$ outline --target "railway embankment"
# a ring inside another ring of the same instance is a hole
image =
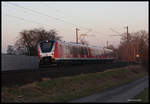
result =
[[[96,93],[110,89],[121,85],[126,84],[132,81],[143,77],[149,74],[148,73],[143,67],[142,67],[138,65],[133,65],[131,66],[125,67],[114,69],[116,70],[109,70],[109,69],[102,72],[89,73],[81,74],[73,76],[66,76],[53,79],[51,78],[42,78],[42,80],[41,81],[37,81],[30,83],[22,85],[18,85],[11,87],[2,87],[1,96],[2,94],[2,102],[66,102]]]

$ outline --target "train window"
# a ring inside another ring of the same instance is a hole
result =
[[[79,54],[79,47],[77,47],[77,54]]]
[[[84,47],[82,47],[82,55],[84,55]]]
[[[100,49],[98,49],[98,55],[100,55]]]
[[[110,57],[113,56],[113,52],[110,51],[109,54]]]
[[[66,45],[63,45],[64,53],[65,57],[67,53]]]
[[[74,46],[72,47],[73,53],[74,54],[78,53],[76,51],[76,47]]]
[[[88,51],[86,47],[85,46],[84,51],[85,55],[87,56],[88,55]]]
[[[84,55],[83,50],[83,48],[81,46],[79,49],[80,54],[83,55]]]
[[[78,47],[74,47],[75,49],[75,53],[77,56],[78,52]]]
[[[99,52],[97,48],[96,51],[96,56],[98,56]]]
[[[97,49],[95,47],[95,56],[97,56]]]
[[[82,51],[80,46],[79,49],[79,53],[81,56],[82,52],[81,54]]]
[[[94,49],[90,48],[91,55],[93,56],[93,50]]]
[[[82,48],[82,54],[84,55],[85,54],[85,50],[83,46]]]
[[[95,50],[92,48],[91,50],[92,56],[95,56]]]
[[[69,46],[65,45],[66,53],[67,56],[68,54],[68,47]]]
[[[67,54],[71,53],[70,52],[68,44],[67,47]]]
[[[64,56],[63,55],[63,48],[61,44],[60,43],[59,49],[60,57]]]
[[[65,45],[66,55],[68,54],[68,45]]]
[[[93,48],[94,58],[96,55],[96,50],[97,49]]]
[[[75,49],[73,45],[72,50],[74,55],[75,53]]]
[[[98,50],[100,51],[99,54],[102,55],[102,49]]]
[[[45,42],[41,42],[40,45],[40,47],[43,53],[50,52],[52,48],[54,42],[53,41],[49,41],[47,42],[46,40]]]
[[[89,47],[87,47],[87,56],[89,56]]]
[[[88,49],[89,57],[91,54],[91,48],[89,46]]]
[[[74,47],[75,51],[76,56],[77,54],[77,49],[78,48]]]
[[[70,54],[71,56],[73,53],[73,51],[72,46],[69,46]]]

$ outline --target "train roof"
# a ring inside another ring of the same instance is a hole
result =
[[[94,48],[100,48],[98,49],[103,48],[105,47],[101,47],[89,45],[87,46],[88,45],[79,44],[81,43],[72,42],[60,41],[60,42],[72,45],[79,46],[87,47]]]
[[[112,50],[105,47],[94,46],[90,45],[86,46],[88,45],[84,45],[79,43],[73,42],[69,42],[58,40],[45,40],[38,43],[44,42],[53,41],[57,41],[62,43],[67,44],[78,46],[88,47],[92,48],[96,48],[100,49],[103,48],[103,49],[112,51]]]

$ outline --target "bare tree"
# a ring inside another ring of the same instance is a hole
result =
[[[36,29],[28,30],[24,30],[20,32],[20,36],[18,40],[17,40],[15,44],[16,50],[18,50],[20,53],[30,55],[37,55],[37,46],[38,42],[45,40],[60,40],[61,38],[62,37],[58,36],[57,32],[55,30],[51,30],[47,31],[45,29],[39,28],[34,28]]]
[[[148,32],[147,32],[143,30],[140,31],[132,33],[131,32],[128,39],[129,39],[127,42],[127,38],[125,34],[123,35],[121,39],[122,39],[120,43],[119,50],[119,56],[120,56],[122,60],[137,61],[136,59],[138,58],[135,56],[139,55],[139,60],[140,58],[141,62],[148,65],[148,46],[149,48],[148,43]]]
[[[7,50],[7,54],[12,55],[16,54],[15,53],[14,47],[12,45],[8,45]]]

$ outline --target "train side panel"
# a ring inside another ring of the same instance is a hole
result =
[[[43,58],[48,57],[46,58],[51,57],[53,58],[51,59],[54,59],[57,64],[62,63],[66,63],[73,62],[71,63],[78,62],[86,62],[84,61],[90,62],[94,61],[96,62],[112,60],[113,58],[112,53],[113,51],[109,49],[104,48],[100,48],[91,46],[87,46],[79,44],[66,43],[66,42],[59,41],[55,41],[54,48],[50,53],[42,53],[42,51],[39,51],[39,47],[41,46],[38,46],[38,57],[39,59],[43,57]],[[41,56],[41,54],[45,55],[47,54],[52,56]]]

